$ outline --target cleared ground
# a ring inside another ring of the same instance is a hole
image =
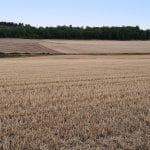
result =
[[[131,54],[142,53],[149,53],[150,55],[150,41],[107,41],[89,40],[85,41],[79,40],[35,40],[17,39],[0,39],[0,52],[7,53],[30,53],[35,54],[40,53],[59,54],[107,54],[115,54],[127,53]]]
[[[54,50],[58,52],[69,54],[101,54],[122,53],[150,53],[150,41],[112,41],[90,40],[84,41],[86,40],[76,40],[78,41],[72,40],[45,40],[40,43],[40,44]]]
[[[143,149],[148,150],[150,146],[150,56],[138,56],[58,56],[26,58],[8,58],[0,60],[0,149],[39,149],[43,150],[56,149],[113,149]]]
[[[0,52],[3,53],[30,53],[32,54],[43,53],[56,54],[57,52],[40,44],[39,40],[35,40],[19,39],[0,39]]]

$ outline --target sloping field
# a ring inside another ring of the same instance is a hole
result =
[[[72,149],[76,150],[81,149],[94,149],[127,149],[148,150],[150,146],[150,56],[140,55],[136,56],[79,56],[59,56],[20,58],[11,58],[1,59],[0,68],[0,149],[28,149],[46,150],[55,149]]]
[[[46,47],[62,53],[73,54],[101,54],[122,53],[150,53],[150,41],[104,41],[92,40],[88,41],[84,40],[76,40],[78,41],[72,40],[45,40],[40,43],[45,46],[47,46]]]
[[[28,40],[24,39],[26,40],[20,39],[0,39],[0,52],[5,53],[29,53],[33,54],[40,53],[46,53],[53,54],[57,53],[56,51],[52,50],[51,49],[41,45],[38,40]]]
[[[0,52],[7,53],[29,53],[33,54],[40,53],[59,54],[124,54],[137,54],[150,54],[150,41],[106,41],[86,40],[88,41],[82,40],[34,40],[14,39],[0,39]]]

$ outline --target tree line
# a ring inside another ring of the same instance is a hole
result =
[[[19,23],[19,24],[11,22],[0,22],[0,38],[15,38],[34,39],[90,39],[109,40],[150,40],[150,30],[143,30],[138,27],[139,26],[132,27],[132,26],[112,27],[79,27],[67,26],[47,27],[34,27],[30,25]]]

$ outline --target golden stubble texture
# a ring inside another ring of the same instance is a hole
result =
[[[0,59],[0,149],[9,150],[27,150],[34,149],[39,150],[62,149],[94,149],[143,149],[148,150],[150,146],[150,56],[141,56],[59,56],[20,58],[12,58]]]

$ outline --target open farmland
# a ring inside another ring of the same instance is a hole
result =
[[[56,149],[137,149],[143,149],[148,150],[150,146],[150,55],[135,55],[127,56],[123,55],[117,56],[76,56],[70,56],[56,56],[21,58],[10,58],[0,59],[0,149],[39,149],[43,150]]]
[[[22,39],[0,39],[0,52],[3,53],[28,53],[32,54],[43,53],[55,54],[58,52],[55,52],[55,51],[41,45],[38,40],[34,40]]]
[[[127,53],[125,54],[144,53],[149,53],[150,55],[150,41],[111,41],[93,40],[54,40],[43,40],[41,43],[42,45],[46,47],[54,50],[61,53],[70,54],[120,54]]]
[[[46,53],[53,54],[150,54],[150,41],[110,41],[90,40],[86,40],[88,41],[82,40],[38,40],[18,39],[0,39],[0,53],[21,53],[40,54],[48,54]]]

